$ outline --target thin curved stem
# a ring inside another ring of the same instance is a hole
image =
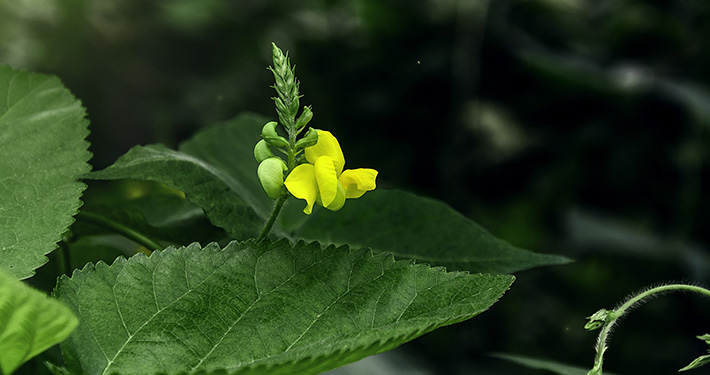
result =
[[[97,225],[104,228],[122,235],[128,238],[152,251],[164,249],[161,245],[145,235],[127,226],[97,214],[84,211],[80,211],[76,216],[77,219],[93,224]]]
[[[288,193],[284,192],[278,199],[275,205],[271,215],[265,224],[259,236],[256,240],[257,245],[259,243],[267,237],[270,231],[284,204],[288,197]]]
[[[686,291],[701,294],[710,297],[710,290],[698,286],[683,284],[670,284],[652,288],[644,291],[630,298],[616,309],[608,312],[606,318],[599,334],[596,346],[596,353],[593,367],[586,375],[602,375],[603,356],[607,348],[607,344],[613,327],[619,318],[624,315],[627,311],[641,303],[648,297],[655,294],[676,291]]]

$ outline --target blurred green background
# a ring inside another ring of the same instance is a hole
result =
[[[172,147],[209,124],[249,110],[277,118],[271,100],[270,41],[291,52],[304,96],[301,102],[314,106],[313,126],[330,130],[339,137],[350,167],[371,167],[380,171],[379,186],[402,188],[443,200],[509,242],[539,252],[557,253],[577,259],[570,265],[521,272],[511,291],[488,311],[471,321],[439,330],[399,349],[396,353],[370,361],[363,373],[386,374],[415,373],[398,363],[415,362],[422,374],[545,374],[488,356],[494,351],[556,360],[584,367],[591,366],[596,333],[584,332],[585,317],[602,307],[610,308],[630,293],[655,282],[680,281],[709,284],[710,198],[707,193],[710,132],[710,3],[706,0],[416,0],[306,0],[295,2],[267,0],[0,0],[0,63],[59,76],[89,110],[94,169],[104,168],[133,145],[160,142]],[[604,368],[622,374],[665,374],[674,372],[707,349],[693,336],[710,332],[710,303],[692,295],[661,297],[637,310],[615,331]]]

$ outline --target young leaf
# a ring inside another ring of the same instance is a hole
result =
[[[356,200],[349,201],[342,210],[334,213],[324,210],[316,210],[309,216],[302,213],[302,202],[292,202],[282,213],[279,224],[272,231],[276,236],[297,239],[301,236],[329,243],[368,246],[380,251],[392,252],[395,256],[413,258],[435,265],[474,272],[510,273],[533,267],[566,263],[569,259],[559,256],[538,254],[515,247],[497,238],[474,222],[458,213],[443,203],[399,191],[385,191],[378,189]],[[266,119],[255,115],[242,115],[235,120],[210,127],[182,145],[179,152],[169,150],[161,146],[136,147],[106,170],[91,173],[88,177],[95,179],[147,179],[160,181],[170,186],[184,191],[188,198],[203,208],[212,223],[224,229],[236,239],[255,237],[269,214],[273,203],[263,192],[256,174],[257,163],[253,158],[252,152]]]
[[[472,272],[499,273],[511,273],[539,266],[569,263],[569,259],[561,256],[536,253],[518,248],[494,236],[476,223],[458,213],[444,203],[402,191],[378,189],[356,200],[350,201],[339,211],[318,210],[297,224],[288,224],[295,229],[289,231],[294,237],[319,241],[329,244],[345,244],[368,247],[378,251],[389,251],[399,257],[411,258],[438,266],[444,266],[451,270],[464,270]],[[284,221],[292,221],[296,215],[284,214]]]
[[[79,315],[81,323],[75,332],[62,346],[68,368],[72,373],[93,374],[177,374],[187,372],[233,374],[316,374],[395,347],[439,327],[468,319],[486,310],[507,290],[513,280],[512,276],[471,275],[404,261],[394,261],[391,255],[375,254],[365,249],[322,247],[317,243],[291,245],[284,240],[275,243],[233,242],[221,250],[215,243],[202,248],[198,245],[155,252],[149,257],[140,254],[127,260],[120,258],[110,266],[100,263],[75,272],[71,278],[61,277],[56,294]]]
[[[75,178],[91,169],[87,163],[90,156],[87,143],[84,139],[88,132],[85,112],[81,105],[56,77],[18,71],[6,66],[0,66],[0,180],[0,267],[20,279],[31,277],[35,269],[47,262],[45,255],[54,250],[63,233],[73,221],[73,216],[81,205],[80,196],[85,186]]]
[[[679,371],[686,371],[698,368],[705,365],[710,362],[710,353],[699,357],[694,360],[688,365],[680,369]],[[710,346],[710,334],[706,334],[701,336],[697,336],[697,338],[704,341]],[[710,352],[710,348],[708,351]]]
[[[7,272],[0,270],[0,374],[10,374],[28,360],[65,339],[77,325],[77,320],[67,307],[61,303],[26,285]]]

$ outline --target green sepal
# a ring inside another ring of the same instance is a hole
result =
[[[264,125],[262,129],[262,137],[267,144],[279,148],[285,148],[289,146],[289,142],[283,137],[278,135],[276,131],[277,122],[271,121]]]
[[[318,141],[318,132],[316,129],[310,128],[306,134],[301,139],[296,142],[296,148],[299,149],[314,146]]]
[[[260,164],[257,171],[258,177],[262,187],[269,198],[276,199],[283,193],[284,187],[284,181],[283,172],[288,170],[286,163],[281,159],[277,157],[274,157],[263,160]]]

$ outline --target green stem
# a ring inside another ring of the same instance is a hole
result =
[[[275,205],[271,215],[265,224],[259,236],[256,240],[257,244],[266,238],[274,224],[284,204],[288,197],[288,193],[284,192],[278,199]]]
[[[596,354],[593,368],[586,375],[602,375],[602,368],[604,352],[606,351],[609,338],[613,327],[619,318],[625,314],[628,310],[643,302],[643,300],[650,296],[655,294],[676,291],[685,291],[698,293],[710,297],[710,290],[696,286],[684,284],[670,284],[648,289],[634,296],[614,310],[609,312],[606,318],[599,335],[596,346]]]
[[[100,215],[93,213],[84,211],[80,211],[76,216],[77,219],[96,225],[120,234],[130,239],[152,251],[164,249],[163,247],[153,240],[129,227]]]

